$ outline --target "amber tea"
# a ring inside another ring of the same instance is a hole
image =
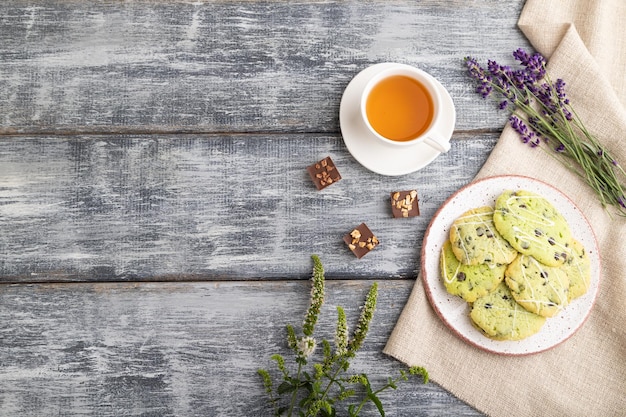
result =
[[[418,137],[429,128],[434,117],[434,105],[432,97],[426,87],[416,79],[403,75],[393,75],[383,79],[372,88],[366,100],[366,116],[372,128],[383,137],[391,140],[403,142],[412,140]]]

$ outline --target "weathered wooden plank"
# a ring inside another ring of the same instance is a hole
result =
[[[333,277],[414,278],[417,270],[423,232],[434,213],[450,194],[471,180],[495,143],[496,134],[455,138],[451,151],[416,173],[398,177],[379,176],[360,166],[347,151],[340,136],[318,134],[296,134],[292,135],[82,136],[5,137],[0,140],[0,282],[37,282],[43,280],[152,280],[263,279],[298,278],[307,275],[308,256],[313,252],[328,257]],[[382,242],[377,249],[358,261],[342,242],[342,236],[364,220]],[[390,191],[417,188],[422,215],[418,218],[392,219],[388,205]],[[339,183],[317,192],[304,168],[328,155],[333,157],[343,177]]]
[[[309,282],[293,282],[147,283],[0,285],[0,407],[2,415],[23,416],[56,415],[141,416],[152,415],[253,416],[270,415],[261,383],[255,372],[259,367],[273,369],[268,357],[275,352],[291,359],[285,346],[284,326],[288,323],[299,326],[308,302]],[[410,280],[380,281],[378,306],[368,337],[352,368],[353,372],[367,372],[375,385],[383,384],[388,376],[394,376],[403,366],[381,352],[413,285]],[[439,415],[476,416],[480,414],[433,383],[425,385],[414,380],[400,385],[399,391],[385,393],[382,398],[388,416]],[[333,281],[327,283],[327,297],[316,332],[317,337],[333,341],[336,304],[346,309],[349,325],[354,327],[365,295],[372,281]],[[378,415],[371,407],[363,416]]]
[[[26,0],[7,0],[0,3],[0,133],[90,132],[125,133],[150,132],[287,132],[338,132],[338,106],[343,89],[357,72],[373,63],[393,61],[419,66],[439,78],[450,91],[458,109],[458,130],[500,128],[504,117],[478,101],[462,68],[462,58],[468,54],[505,60],[515,48],[529,46],[515,23],[524,2],[479,1],[369,1],[238,2],[224,1],[188,2],[172,1],[117,1],[81,2],[61,0],[34,3]]]

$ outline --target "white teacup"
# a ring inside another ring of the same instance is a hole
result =
[[[417,68],[406,66],[390,67],[378,73],[368,81],[361,96],[360,113],[365,125],[372,134],[381,141],[391,146],[400,147],[424,143],[441,152],[447,152],[450,148],[449,139],[437,130],[442,113],[442,100],[435,79],[427,73]]]

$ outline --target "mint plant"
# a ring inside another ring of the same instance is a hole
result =
[[[388,389],[396,389],[399,382],[408,380],[410,375],[419,375],[426,384],[429,378],[426,369],[419,367],[410,367],[407,371],[401,370],[396,378],[389,377],[384,385],[376,389],[372,387],[370,380],[365,373],[348,374],[350,363],[363,344],[375,311],[378,292],[377,282],[373,284],[368,293],[354,332],[350,336],[345,312],[342,307],[337,306],[337,322],[333,345],[327,339],[322,339],[320,343],[322,351],[319,360],[315,361],[315,352],[318,344],[313,332],[325,298],[325,280],[323,266],[318,256],[312,255],[313,264],[312,285],[310,301],[302,327],[302,334],[298,334],[292,325],[286,325],[287,346],[295,356],[293,363],[295,370],[289,369],[286,359],[280,354],[275,354],[270,357],[276,364],[278,371],[275,382],[268,370],[259,368],[258,373],[261,377],[275,416],[335,416],[341,412],[351,417],[357,417],[365,405],[372,402],[382,417],[386,415],[379,394]]]

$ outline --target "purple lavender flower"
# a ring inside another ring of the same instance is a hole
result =
[[[511,126],[517,133],[521,135],[525,135],[527,132],[527,127],[525,123],[515,115],[510,115],[509,120]]]
[[[536,53],[532,55],[529,54],[524,50],[520,48],[513,53],[513,57],[518,61],[519,61],[522,66],[526,68],[526,76],[528,82],[533,83],[538,81],[544,78],[546,74],[545,65],[545,60],[541,54]]]
[[[512,114],[509,119],[509,123],[514,130],[519,134],[522,142],[528,144],[532,147],[539,146],[540,142],[540,136],[533,131],[528,129],[528,126],[518,117]]]
[[[471,77],[481,82],[486,82],[486,74],[484,69],[479,64],[476,59],[469,56],[465,58],[465,62],[469,73]]]
[[[530,60],[530,56],[524,49],[520,48],[513,52],[513,57],[523,65],[529,61]]]
[[[491,84],[492,80],[490,76],[486,72],[478,63],[477,60],[471,57],[466,57],[465,62],[470,76],[479,82],[476,88],[476,92],[484,98],[488,97],[491,93],[493,89]]]
[[[571,121],[573,120],[573,116],[572,114],[568,109],[564,108],[562,110],[564,115],[566,119],[566,120]]]
[[[545,114],[552,113],[557,110],[553,98],[553,93],[552,89],[549,84],[543,82],[538,88],[535,95],[540,102],[545,108]]]
[[[534,147],[538,147],[540,144],[540,138],[537,136],[536,136],[534,132],[530,132],[531,137],[529,138],[530,142],[530,146],[534,148]]]
[[[530,116],[528,118],[528,124],[535,130],[539,130],[540,126],[540,121],[538,117]]]
[[[564,117],[569,121],[573,120],[573,115],[567,107],[569,100],[566,96],[565,89],[565,82],[561,79],[557,79],[555,83],[554,88],[560,109],[563,113]]]
[[[514,85],[513,80],[516,78],[512,69],[508,66],[503,66],[494,61],[489,60],[487,68],[493,85],[508,101],[514,102],[517,97],[513,89]]]
[[[511,80],[512,82],[518,89],[523,90],[526,88],[533,88],[533,84],[528,82],[528,78],[526,72],[518,69],[519,70],[512,71],[511,74]]]
[[[500,67],[498,63],[497,62],[492,60],[488,60],[488,71],[493,75],[498,75],[500,71]]]
[[[555,85],[554,87],[558,97],[561,99],[565,99],[566,97],[564,90],[565,86],[565,82],[561,79],[560,78],[556,80]]]
[[[490,95],[492,91],[492,87],[488,84],[483,83],[476,87],[476,92],[482,96],[483,98],[487,98]]]

